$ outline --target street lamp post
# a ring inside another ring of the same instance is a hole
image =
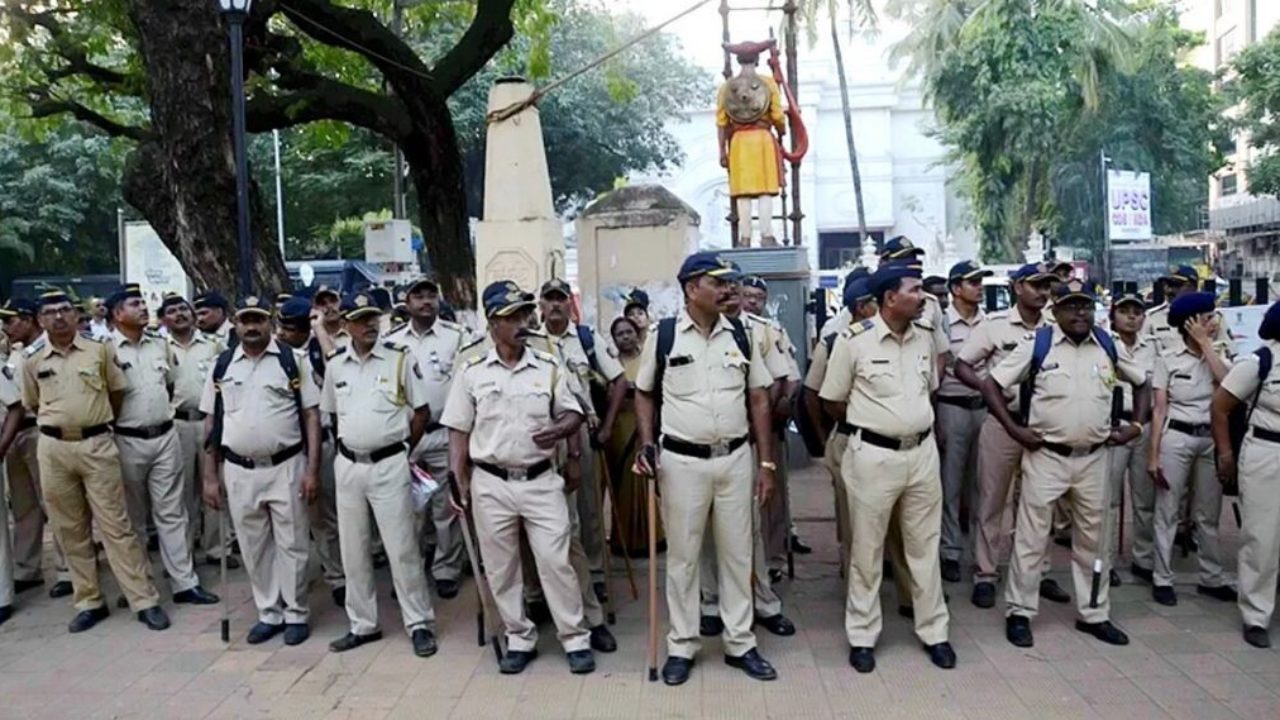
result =
[[[229,26],[231,63],[231,97],[233,116],[233,140],[236,170],[237,214],[237,230],[239,246],[241,294],[247,296],[253,293],[253,267],[252,240],[250,235],[248,185],[243,57],[243,24],[249,13],[252,0],[218,0],[220,9]]]

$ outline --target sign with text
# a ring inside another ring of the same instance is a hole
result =
[[[125,223],[122,247],[122,263],[125,283],[138,283],[154,319],[157,315],[164,295],[170,292],[189,297],[190,282],[182,265],[146,221]]]
[[[1146,173],[1112,170],[1107,171],[1108,203],[1108,228],[1109,238],[1113,241],[1146,241],[1152,238],[1150,174]]]

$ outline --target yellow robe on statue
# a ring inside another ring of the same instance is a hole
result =
[[[717,127],[733,130],[729,145],[729,181],[731,197],[751,197],[780,194],[779,168],[780,164],[779,151],[771,128],[765,126],[769,124],[780,130],[786,126],[779,87],[772,77],[761,75],[760,79],[764,82],[770,93],[769,107],[762,118],[753,125],[745,126],[735,123],[728,114],[725,100],[728,84],[721,85],[717,101]]]

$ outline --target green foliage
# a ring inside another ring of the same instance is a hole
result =
[[[1257,150],[1256,160],[1246,168],[1247,190],[1254,194],[1280,194],[1280,141],[1280,90],[1280,29],[1276,29],[1260,42],[1245,49],[1233,60],[1234,77],[1229,87],[1230,98],[1243,104],[1238,126],[1247,133],[1250,145]]]

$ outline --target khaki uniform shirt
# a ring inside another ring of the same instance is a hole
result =
[[[819,396],[826,401],[847,403],[846,420],[849,424],[891,437],[907,437],[925,432],[933,426],[934,414],[929,395],[938,388],[937,359],[932,331],[914,323],[909,326],[903,337],[896,336],[880,314],[842,332],[834,345]]]
[[[221,391],[224,410],[222,444],[238,454],[249,457],[266,457],[303,441],[300,419],[297,414],[293,391],[277,357],[280,352],[293,352],[274,338],[257,360],[247,356],[242,345],[236,347],[219,389],[215,388],[212,368],[206,380],[199,409],[207,415],[214,413],[216,393]],[[302,409],[317,408],[319,394],[309,360],[304,356],[297,360]]]
[[[409,348],[394,342],[379,342],[374,345],[367,357],[361,359],[354,349],[339,349],[327,359],[325,376],[320,398],[320,408],[323,413],[336,413],[338,436],[345,446],[357,452],[371,452],[409,439],[412,412],[427,405],[429,393],[424,373]]]
[[[820,338],[824,338],[832,334],[838,334],[848,328],[853,322],[852,312],[846,307],[842,307],[835,316],[828,319],[821,329],[818,336]]]
[[[386,340],[406,346],[411,350],[424,377],[425,391],[425,400],[430,409],[432,421],[438,421],[448,397],[456,360],[460,350],[470,342],[469,332],[461,325],[437,319],[425,333],[418,333],[410,322],[390,334]]]
[[[1147,311],[1147,315],[1143,328],[1143,333],[1156,341],[1158,353],[1162,353],[1167,350],[1175,350],[1184,343],[1178,330],[1172,327],[1169,322],[1170,303],[1166,302]],[[1216,343],[1230,343],[1230,337],[1226,327],[1225,319],[1220,312],[1215,312],[1218,328],[1214,338]]]
[[[676,319],[673,347],[666,361],[662,389],[661,433],[687,442],[710,445],[731,441],[748,434],[750,427],[746,400],[749,389],[766,389],[774,382],[759,351],[753,351],[750,359],[744,357],[733,337],[732,326],[722,314],[708,336],[703,334],[686,310],[682,309]],[[641,353],[641,362],[635,386],[642,392],[653,393],[657,367],[657,328],[649,332]]]
[[[1121,339],[1118,334],[1113,333],[1113,339],[1118,349],[1129,353],[1137,367],[1145,373],[1146,380],[1150,382],[1154,373],[1157,354],[1157,345],[1155,339],[1141,334],[1136,337],[1137,343],[1132,347],[1127,346]],[[1121,383],[1123,398],[1123,411],[1133,413],[1133,385],[1129,383]]]
[[[799,369],[794,360],[792,348],[783,328],[771,319],[745,312],[740,315],[752,338],[757,353],[761,355],[771,376],[776,380],[800,381]]]
[[[213,367],[219,354],[226,349],[224,345],[212,336],[198,332],[194,332],[190,343],[184,347],[171,334],[168,339],[169,349],[174,360],[173,375],[173,407],[178,410],[189,411],[198,410],[206,379]]]
[[[1212,372],[1206,360],[1192,354],[1182,342],[1175,345],[1166,345],[1156,359],[1152,380],[1152,388],[1167,391],[1168,419],[1195,424],[1208,424],[1214,384]],[[1230,362],[1225,345],[1215,344],[1215,351],[1230,367]]]
[[[14,405],[22,403],[22,394],[18,383],[20,377],[12,364],[5,364],[0,370],[0,410],[6,410]]]
[[[926,292],[924,294],[925,304],[923,312],[916,325],[928,331],[933,345],[935,355],[940,356],[950,352],[951,342],[948,333],[948,324],[942,307],[936,296]]]
[[[127,380],[117,361],[114,348],[108,343],[77,334],[67,349],[58,349],[44,336],[26,350],[22,370],[24,404],[36,412],[38,424],[66,429],[90,427],[107,423],[114,419],[108,393],[123,391],[127,388]]]
[[[811,353],[810,366],[804,378],[803,386],[815,392],[820,391],[824,381],[829,360],[829,353],[825,336],[816,344]],[[838,339],[838,334],[832,338],[833,342]]]
[[[568,378],[558,360],[551,354],[527,348],[514,367],[509,368],[502,362],[495,349],[467,361],[454,379],[441,421],[447,427],[470,434],[469,449],[472,460],[509,468],[526,468],[551,458],[556,450],[539,448],[531,438],[534,434],[547,428],[566,413],[581,413],[579,402],[568,390]]]
[[[1049,316],[1047,310],[1041,313],[1038,324],[1027,325],[1015,306],[1009,309],[988,314],[971,333],[959,351],[957,358],[973,366],[980,378],[988,375],[990,371],[1012,353],[1022,339],[1030,332],[1049,323]],[[1004,395],[1011,407],[1017,409],[1018,386],[1003,385]]]
[[[955,363],[961,349],[977,327],[987,317],[980,307],[971,319],[965,319],[952,304],[945,311],[945,326],[949,339],[948,346],[950,354],[938,391],[939,396],[958,397],[971,397],[980,396],[980,392],[967,386],[955,376]]]
[[[1220,386],[1246,405],[1246,409],[1251,406],[1257,392],[1257,403],[1249,419],[1250,425],[1274,432],[1280,432],[1280,372],[1274,364],[1274,360],[1280,357],[1280,342],[1272,340],[1263,343],[1271,349],[1274,365],[1259,392],[1259,364],[1257,356],[1253,353],[1241,356],[1233,365]]]
[[[174,382],[173,360],[166,340],[153,331],[144,329],[138,342],[134,343],[117,329],[112,331],[108,341],[116,349],[116,361],[128,380],[128,384],[117,422],[121,428],[146,428],[170,421],[175,417],[169,388]]]
[[[1077,346],[1055,324],[1050,348],[1036,377],[1028,424],[1029,428],[1040,433],[1045,441],[1076,447],[1085,447],[1104,442],[1112,431],[1110,426],[1113,389],[1118,381],[1140,385],[1146,382],[1146,374],[1122,347],[1118,347],[1118,362],[1113,365],[1107,353],[1091,334]],[[1035,332],[1028,332],[1017,344],[1014,350],[989,372],[992,378],[1004,388],[1020,384],[1029,374],[1034,348]]]
[[[0,369],[13,383],[19,396],[17,401],[22,402],[23,369],[25,354],[22,344],[10,345],[10,353],[4,358],[0,358]],[[24,406],[24,416],[30,418],[35,416],[31,409]]]
[[[487,355],[495,346],[491,336],[486,331],[482,336],[462,348],[455,359],[454,370],[455,377],[470,360]],[[566,381],[569,392],[579,403],[579,413],[591,418],[595,413],[588,388],[579,379],[579,374],[566,371]],[[541,330],[530,330],[526,343],[528,347],[550,355],[564,366],[560,353],[561,349],[551,337]]]

